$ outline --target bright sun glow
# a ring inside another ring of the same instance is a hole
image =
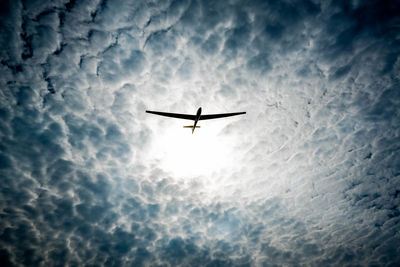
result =
[[[233,161],[233,154],[234,138],[220,134],[227,122],[223,122],[219,121],[219,123],[208,121],[205,122],[201,121],[198,124],[202,127],[195,130],[194,134],[191,133],[191,129],[185,129],[181,127],[184,125],[192,125],[192,121],[177,120],[163,129],[157,129],[154,137],[154,141],[150,150],[149,156],[154,159],[160,162],[160,168],[180,178],[187,178],[208,175],[214,173],[218,173],[232,167]],[[166,120],[172,120],[168,118],[159,118]]]

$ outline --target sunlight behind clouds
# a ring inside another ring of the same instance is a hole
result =
[[[149,160],[155,160],[159,161],[160,167],[164,170],[170,173],[175,178],[182,179],[209,175],[228,171],[235,163],[234,159],[235,155],[234,147],[235,143],[235,137],[221,134],[219,134],[224,132],[224,127],[228,122],[220,120],[217,122],[201,121],[197,124],[202,127],[195,130],[194,134],[191,133],[191,129],[187,129],[181,128],[185,125],[192,125],[193,121],[180,120],[158,117],[156,120],[168,120],[168,126],[164,128],[159,128],[153,129],[154,140],[148,153]],[[155,118],[150,119],[155,120]]]

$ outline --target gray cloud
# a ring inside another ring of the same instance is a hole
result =
[[[171,1],[135,3],[128,1],[7,1],[0,9],[1,78],[0,103],[0,262],[11,266],[72,265],[129,266],[199,266],[364,265],[393,266],[399,264],[399,143],[399,49],[397,32],[399,5],[390,1],[352,2],[316,2],[312,1],[278,2]],[[189,113],[201,105],[206,113],[247,110],[246,117],[206,124],[188,142],[173,121],[146,116],[143,110],[152,109]],[[194,170],[190,174],[184,172],[185,163]],[[192,166],[188,159],[200,156]],[[212,133],[203,138],[209,128]]]

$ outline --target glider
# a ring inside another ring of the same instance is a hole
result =
[[[200,128],[200,126],[196,126],[198,121],[201,120],[215,119],[220,118],[233,116],[245,114],[247,113],[245,112],[228,113],[212,114],[201,115],[202,110],[201,106],[197,111],[196,115],[187,114],[171,113],[154,111],[146,110],[146,113],[149,113],[157,115],[175,118],[181,119],[192,120],[194,121],[194,125],[187,126],[183,126],[183,128],[191,128],[192,130],[192,135],[194,132],[195,128]]]

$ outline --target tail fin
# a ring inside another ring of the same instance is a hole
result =
[[[193,128],[193,125],[189,126],[183,126],[183,128]],[[196,126],[195,128],[200,128],[200,126]]]

